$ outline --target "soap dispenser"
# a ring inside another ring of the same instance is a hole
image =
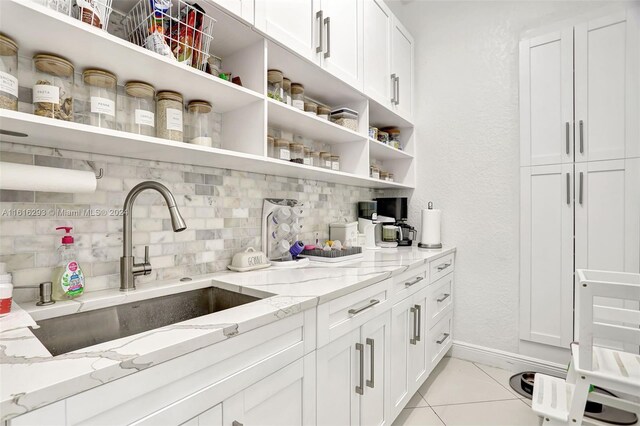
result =
[[[65,234],[62,238],[61,245],[58,249],[58,263],[53,272],[52,283],[53,281],[52,298],[55,300],[63,300],[75,298],[83,293],[85,285],[85,278],[81,268],[77,260],[77,254],[74,245],[74,238],[69,234],[73,227],[59,227],[55,230],[65,230]]]

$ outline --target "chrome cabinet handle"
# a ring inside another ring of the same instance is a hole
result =
[[[421,305],[415,305],[416,310],[417,322],[417,326],[415,334],[416,334],[415,340],[420,342],[421,338]]]
[[[410,344],[415,345],[416,345],[417,341],[416,335],[417,325],[417,311],[415,307],[416,306],[410,307],[410,311],[413,315],[413,333],[411,338],[410,339]]]
[[[423,280],[425,278],[423,277],[419,276],[415,278],[415,280],[409,282],[405,282],[405,286],[408,287],[409,287]]]
[[[360,308],[353,308],[348,310],[348,314],[353,315],[357,314],[376,305],[381,302],[377,299],[372,299],[368,304]]]
[[[567,205],[569,205],[571,204],[570,195],[570,174],[568,173],[566,173],[566,193],[567,191],[566,197],[566,201]]]
[[[580,149],[580,153],[583,154],[584,150],[584,124],[583,120],[580,120],[579,123],[579,129]]]
[[[397,106],[400,102],[400,76],[396,77],[397,91],[396,99],[395,103]]]
[[[566,143],[566,154],[569,155],[570,153],[570,123],[568,122],[565,123]]]
[[[441,344],[445,341],[447,340],[450,335],[449,333],[444,333],[442,338],[441,339],[436,341],[437,344]]]
[[[364,346],[360,343],[356,343],[355,349],[360,352],[359,359],[359,385],[355,387],[355,392],[360,395],[364,395]]]
[[[327,27],[326,39],[327,49],[325,53],[324,52],[324,57],[325,59],[330,57],[331,53],[331,32],[330,17],[328,17],[324,19],[324,21]]]
[[[583,203],[583,172],[580,172],[579,183],[579,204],[582,205]]]
[[[373,388],[375,387],[375,343],[374,339],[370,338],[366,338],[366,345],[370,345],[371,349],[370,356],[370,380],[366,380],[366,386]]]
[[[392,90],[391,104],[395,104],[396,96],[396,86],[395,82],[396,78],[396,74],[395,73],[391,74]]]
[[[444,293],[442,297],[435,300],[438,302],[442,302],[451,296],[449,295],[451,294],[445,293]]]
[[[437,266],[437,271],[439,272],[449,267],[452,263],[450,262],[448,263],[443,263]]]
[[[318,45],[316,48],[316,53],[319,53],[323,51],[323,43],[324,31],[323,16],[323,12],[324,11],[320,10],[316,13],[316,18],[318,19],[319,23],[319,38]]]

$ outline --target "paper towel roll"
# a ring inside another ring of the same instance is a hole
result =
[[[81,171],[38,166],[3,162],[0,165],[0,188],[11,190],[75,193],[85,193],[94,192],[97,184],[95,174],[89,171]]]
[[[441,245],[441,209],[422,209],[422,228],[421,245],[432,247],[436,247]]]

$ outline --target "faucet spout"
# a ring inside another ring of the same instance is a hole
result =
[[[149,260],[149,254],[148,245],[145,249],[145,258],[143,263],[136,263],[132,252],[132,211],[134,203],[138,195],[143,191],[147,189],[153,189],[160,193],[164,198],[168,208],[174,232],[180,232],[187,228],[186,224],[178,209],[174,196],[165,185],[152,181],[145,181],[132,188],[125,200],[123,208],[123,255],[121,258],[121,267],[120,269],[121,281],[120,291],[129,291],[135,289],[135,276],[140,275],[146,275],[150,274],[152,269]]]

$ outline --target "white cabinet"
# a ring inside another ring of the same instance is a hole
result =
[[[522,41],[520,45],[520,100],[521,166],[567,163],[573,162],[573,28]]]
[[[223,426],[223,405],[224,404],[220,403],[197,416],[181,424],[180,426]]]
[[[577,162],[599,160],[618,159],[640,155],[640,143],[638,98],[640,67],[638,63],[638,29],[639,13],[638,8],[631,8],[618,14],[592,20],[575,27],[575,86],[576,158]]]
[[[520,339],[567,348],[573,337],[573,164],[558,165],[526,167],[521,168],[521,212],[520,235],[521,242],[520,261]]]
[[[255,23],[254,22],[254,0],[213,0],[213,2],[232,14],[251,24]]]
[[[317,425],[376,425],[391,424],[391,419],[388,406],[388,375],[390,363],[390,312],[388,311],[370,320],[366,323],[317,350]]]
[[[391,47],[392,57],[391,64],[392,72],[391,79],[393,80],[392,87],[392,96],[394,107],[397,113],[406,118],[412,117],[413,111],[412,107],[413,81],[413,60],[414,44],[413,39],[407,30],[402,26],[398,20],[394,18],[393,23],[391,42]]]
[[[391,34],[393,22],[393,15],[383,0],[365,0],[364,5],[364,33],[366,37],[364,44],[364,90],[366,94],[374,99],[379,103],[389,108],[393,107],[392,101],[391,54]]]

